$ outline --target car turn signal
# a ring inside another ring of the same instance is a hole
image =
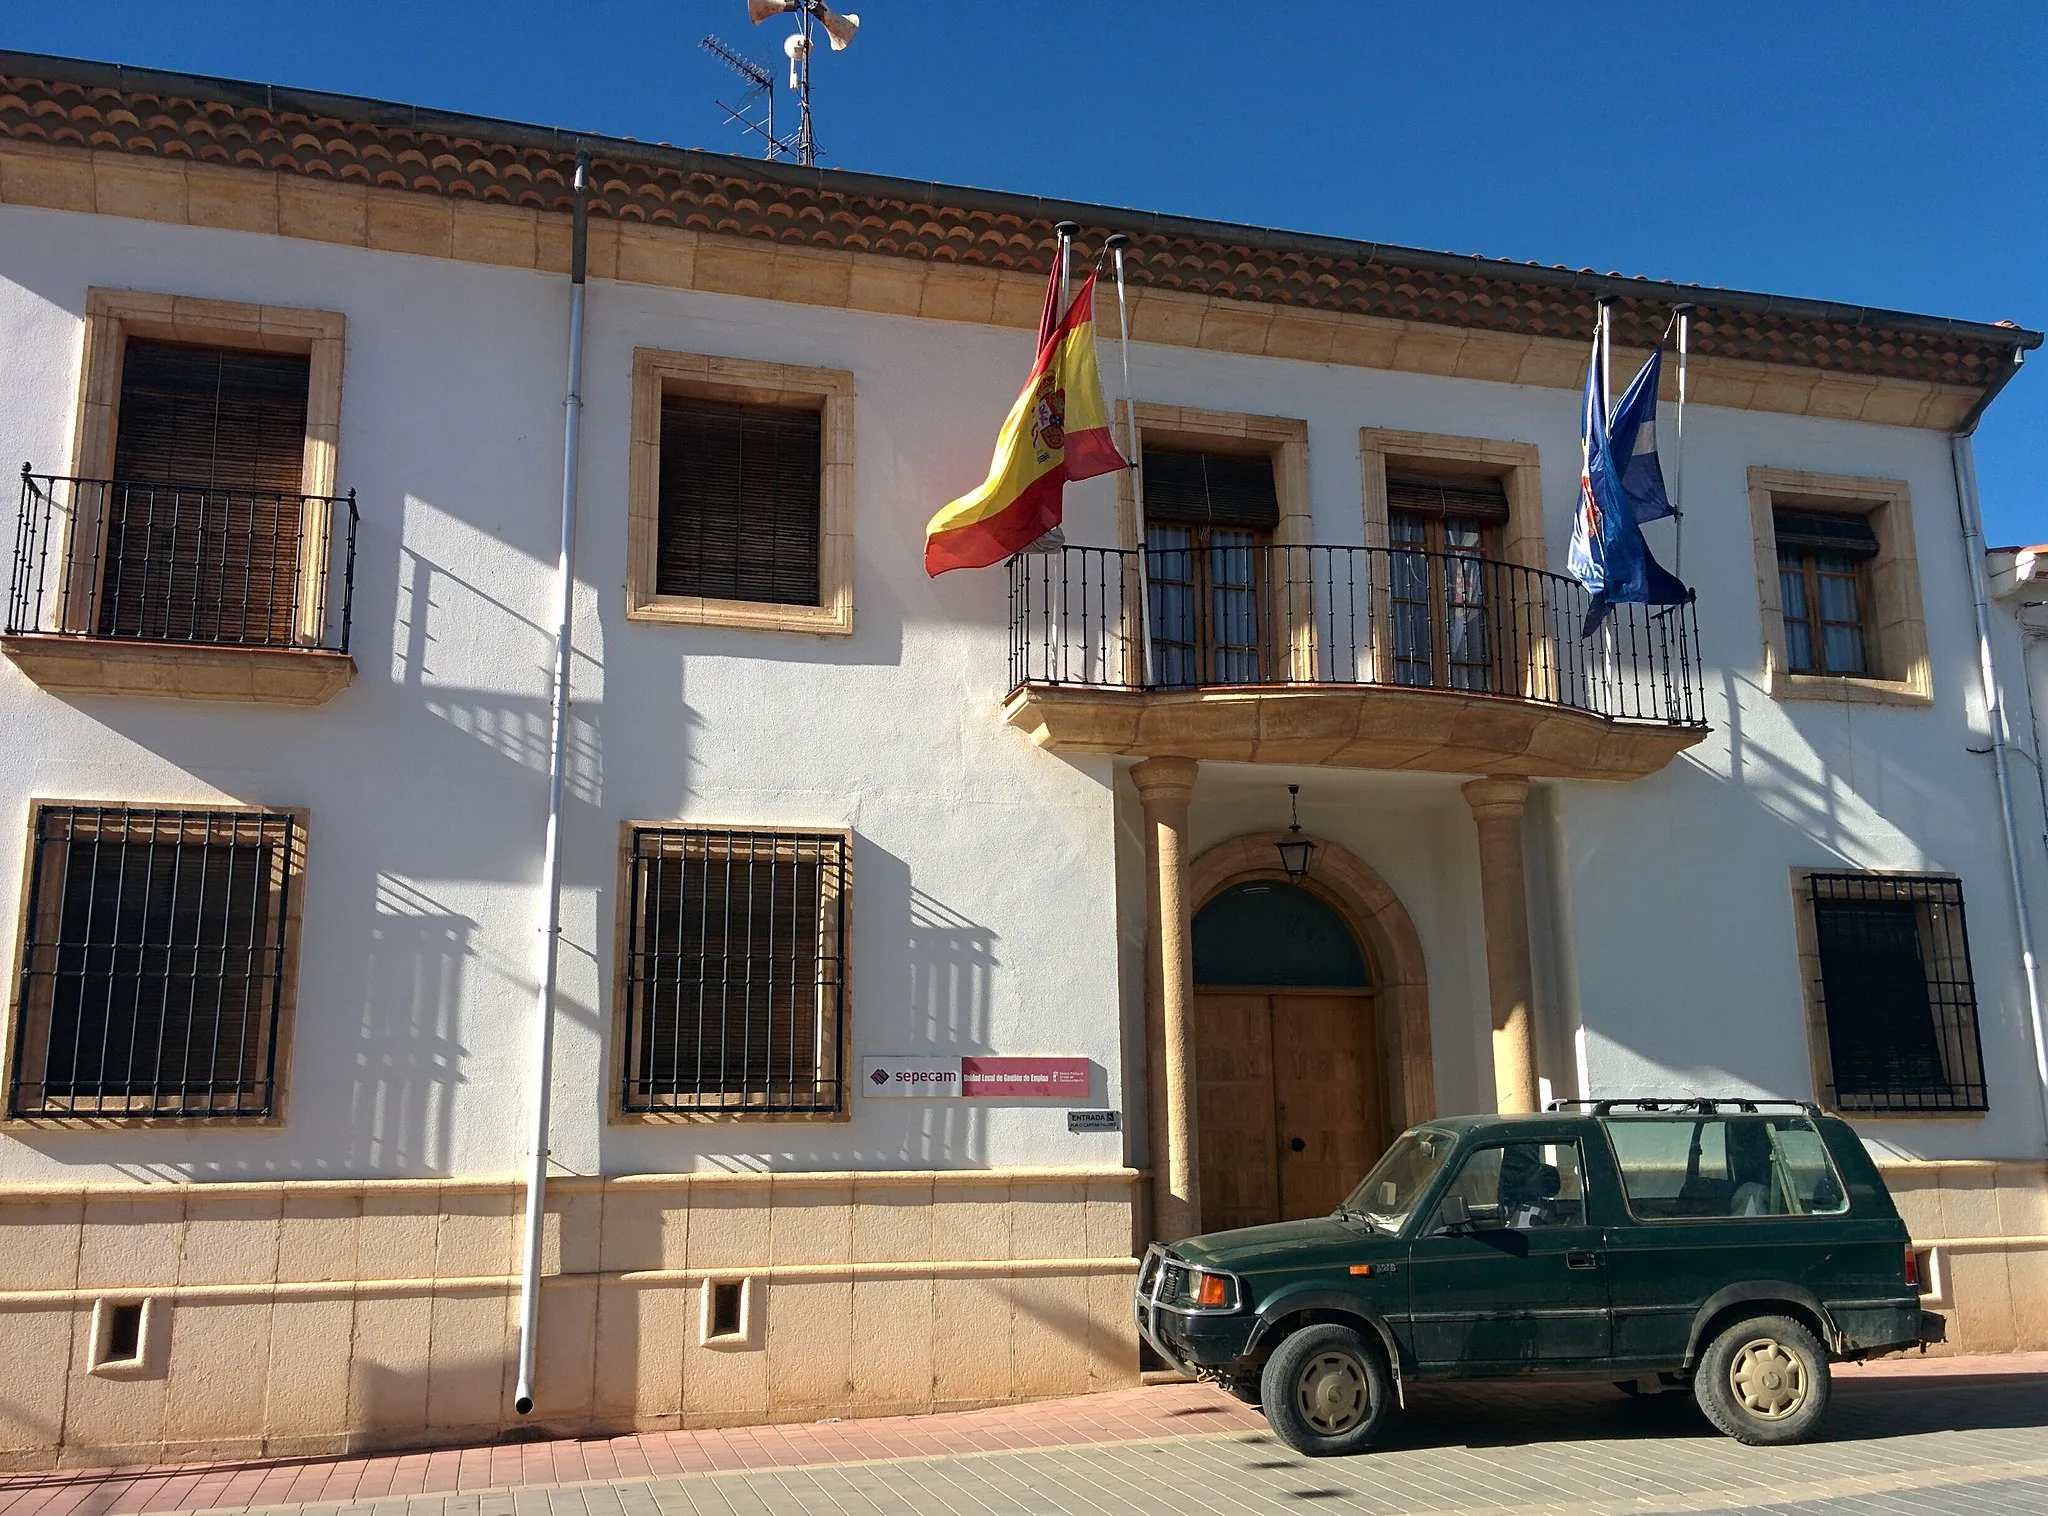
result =
[[[1196,1305],[1206,1308],[1224,1307],[1231,1304],[1228,1280],[1223,1275],[1205,1273],[1199,1276],[1196,1299]]]
[[[1921,1283],[1918,1254],[1910,1244],[1904,1250],[1904,1280],[1907,1285],[1917,1290],[1921,1288]]]
[[[1354,1276],[1371,1276],[1374,1271],[1373,1266],[1369,1263],[1355,1264],[1349,1267],[1349,1273]]]

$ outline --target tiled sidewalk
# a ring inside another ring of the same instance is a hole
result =
[[[936,1415],[456,1448],[347,1458],[0,1476],[0,1516],[120,1516],[124,1513],[389,1501],[442,1494],[472,1495],[732,1472],[811,1469],[894,1460],[1165,1441],[1203,1434],[1264,1433],[1263,1418],[1207,1385],[1170,1384],[1071,1399]],[[2048,1353],[1978,1358],[1906,1359],[1838,1370],[1835,1420],[1849,1432],[1883,1406],[1888,1422],[1906,1398],[1927,1402],[1927,1414],[1869,1430],[1877,1436],[1936,1429],[1953,1392],[2002,1382],[2035,1395],[2048,1383]],[[1415,1397],[1417,1430],[1463,1423],[1473,1430],[1531,1415],[1546,1422],[1582,1399],[1592,1416],[1612,1415],[1613,1391],[1599,1387],[1486,1386],[1429,1389]]]

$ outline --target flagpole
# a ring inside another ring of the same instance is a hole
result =
[[[1682,580],[1683,508],[1683,427],[1687,394],[1687,371],[1690,323],[1695,307],[1690,304],[1681,304],[1675,308],[1678,336],[1678,396],[1674,443],[1673,512],[1675,523],[1673,574]]]
[[[1612,311],[1617,297],[1599,296],[1598,342],[1601,367],[1601,389],[1600,404],[1603,426],[1611,426],[1613,418],[1612,348],[1611,343]],[[1610,715],[1615,702],[1617,652],[1614,633],[1614,616],[1611,606],[1602,623],[1603,675],[1602,707]]]
[[[1133,241],[1127,234],[1117,233],[1108,238],[1104,248],[1113,255],[1119,314],[1119,342],[1128,455],[1134,507],[1139,605],[1144,684],[1149,687],[1153,680],[1154,654],[1149,601],[1149,569],[1146,545],[1146,522],[1142,470],[1139,464],[1139,444],[1129,360],[1129,326],[1125,286],[1125,250]]]
[[[1602,371],[1602,400],[1603,422],[1612,425],[1613,388],[1611,334],[1611,313],[1617,298],[1609,296],[1599,297],[1599,337]]]
[[[1059,245],[1060,291],[1060,318],[1063,319],[1071,302],[1071,266],[1073,242],[1081,228],[1077,222],[1064,220],[1056,224],[1055,230]]]

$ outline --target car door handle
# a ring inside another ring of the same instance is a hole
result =
[[[1593,1270],[1600,1266],[1602,1255],[1596,1251],[1584,1250],[1570,1250],[1565,1255],[1567,1269],[1575,1270]]]

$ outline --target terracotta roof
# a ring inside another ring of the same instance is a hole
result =
[[[770,242],[1011,270],[1044,269],[1057,220],[1079,221],[1089,246],[1114,229],[1133,234],[1132,283],[1197,294],[1534,336],[1585,338],[1598,296],[1618,297],[1616,342],[1646,348],[1664,331],[1673,303],[1695,303],[1694,350],[1703,354],[1995,390],[2012,371],[2014,349],[2040,346],[2042,335],[2007,324],[1992,325],[1345,240],[668,148],[343,96],[0,51],[0,138],[247,167],[442,196],[566,211],[575,151],[593,155],[593,214]]]

